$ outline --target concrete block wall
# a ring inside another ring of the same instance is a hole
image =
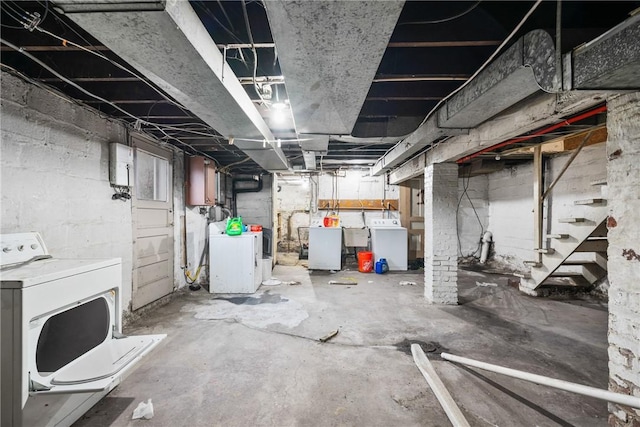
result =
[[[459,204],[457,210],[457,226],[459,242],[458,254],[463,257],[470,256],[480,257],[480,242],[483,232],[488,230],[489,222],[489,180],[488,175],[481,175],[469,178],[460,178],[458,181],[458,198]]]
[[[609,390],[640,397],[640,93],[636,92],[619,96],[609,100],[607,125],[608,139],[606,146],[608,155],[607,172],[609,217],[607,222],[609,243],[608,252],[609,298]],[[619,405],[609,404],[609,426],[640,426],[640,410]]]
[[[193,278],[198,268],[202,253],[207,243],[207,224],[208,212],[201,214],[200,207],[186,206],[184,187],[186,169],[184,152],[177,152],[174,156],[174,165],[173,169],[174,175],[174,214],[174,240],[175,244],[174,259],[174,281],[178,287],[186,287],[185,268]],[[204,284],[208,283],[208,273],[207,268],[203,267],[195,283]],[[187,236],[183,246],[183,235]],[[208,264],[206,257],[203,264]]]
[[[424,200],[425,234],[425,255],[424,259],[425,271],[425,297],[430,303],[439,304],[458,304],[457,283],[457,258],[456,211],[458,196],[458,166],[454,163],[441,163],[428,166],[425,170]]]
[[[269,228],[273,228],[272,210],[273,212],[272,181],[272,175],[263,175],[263,187],[260,192],[238,193],[236,199],[237,214],[242,217],[244,224],[257,224]],[[249,183],[252,186],[258,185],[254,183]]]
[[[533,258],[533,163],[526,163],[488,175],[488,230],[493,233],[494,247],[496,259],[516,269],[527,270],[523,262]],[[606,192],[599,186],[592,185],[593,182],[603,179],[606,174],[606,161],[605,144],[598,144],[583,148],[551,193],[546,203],[544,220],[548,225],[548,233],[571,233],[571,224],[558,223],[557,219],[574,216],[580,216],[581,211],[590,207],[574,205],[575,200],[606,197]],[[547,187],[560,172],[570,156],[570,153],[551,157],[545,170],[545,178]],[[468,238],[466,233],[462,238]]]
[[[399,200],[399,186],[387,184],[384,176],[369,176],[369,171],[363,169],[341,170],[336,175],[329,173],[319,175],[318,199],[380,199]],[[345,227],[363,227],[371,218],[399,218],[398,212],[381,209],[377,210],[371,210],[361,211],[349,211],[343,210],[339,212],[341,225]],[[316,216],[324,217],[329,211],[318,211]],[[334,190],[334,182],[337,186],[337,194]]]
[[[358,169],[340,171],[336,177],[333,172],[318,174],[311,177],[283,175],[277,178],[277,186],[280,190],[275,195],[276,210],[280,215],[281,233],[279,244],[282,251],[299,252],[298,227],[308,227],[312,217],[325,217],[330,211],[317,209],[319,199],[399,199],[399,186],[385,184],[385,177],[370,177],[368,170]],[[339,212],[341,226],[362,228],[369,219],[387,217],[398,218],[397,211],[382,210],[350,211],[343,210]],[[337,195],[334,188],[337,179]]]
[[[1,84],[2,150],[0,164],[2,189],[0,232],[5,233],[40,231],[51,254],[58,258],[121,258],[123,267],[123,305],[127,307],[131,297],[132,267],[132,242],[131,203],[111,199],[113,191],[109,183],[109,142],[127,143],[125,128],[119,123],[101,118],[96,111],[84,108],[6,73],[2,73]]]
[[[298,239],[298,227],[308,227],[310,222],[310,217],[311,195],[317,181],[317,177],[282,175],[276,178],[275,208],[276,214],[276,227],[279,227],[280,236],[275,236],[278,241],[279,250],[283,252],[299,252],[300,246]],[[304,228],[300,234],[303,239],[308,239],[308,235]],[[314,183],[310,182],[313,178]]]
[[[2,73],[0,106],[1,118],[0,184],[1,188],[0,215],[0,233],[11,233],[37,231],[41,233],[49,251],[56,258],[122,258],[123,307],[127,310],[130,304],[132,292],[132,265],[133,243],[131,201],[112,200],[113,191],[109,182],[109,142],[128,144],[127,131],[121,123],[103,118],[95,110],[82,106],[24,81],[7,73]],[[177,287],[186,285],[180,268],[182,260],[181,229],[184,201],[184,179],[182,154],[178,154],[174,169],[174,225],[174,282]],[[193,229],[203,221],[199,218],[194,221],[187,219],[187,229]]]
[[[515,167],[509,168],[489,175],[489,224],[488,228],[493,234],[495,255],[498,260],[522,270],[526,269],[522,261],[529,260],[533,255],[533,171],[532,162]]]

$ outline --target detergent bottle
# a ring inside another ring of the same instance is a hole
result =
[[[380,258],[375,264],[375,271],[377,274],[381,274],[386,273],[389,269],[387,260],[384,258]]]
[[[226,230],[226,234],[232,236],[236,236],[242,234],[243,230],[242,218],[240,217],[235,217],[233,218],[229,218],[227,224]]]

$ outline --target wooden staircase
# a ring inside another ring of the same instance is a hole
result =
[[[607,275],[607,232],[606,221],[608,213],[606,200],[601,198],[576,200],[572,210],[573,216],[556,220],[553,226],[562,230],[544,235],[543,241],[546,247],[534,249],[534,253],[540,254],[539,261],[525,261],[531,268],[530,274],[521,275],[520,290],[525,293],[536,296],[540,295],[541,288],[554,286],[589,287]],[[601,183],[592,183],[597,186]]]

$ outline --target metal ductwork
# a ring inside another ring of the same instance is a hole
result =
[[[285,80],[298,132],[302,134],[324,134],[347,135],[351,133],[404,4],[404,1],[343,1],[274,0],[265,2],[266,9],[274,41],[277,47],[280,64]]]
[[[287,91],[294,116],[297,130],[300,134],[347,135],[351,134],[405,1],[342,1],[274,0],[264,2],[275,43],[277,47],[281,70],[286,80]],[[328,148],[308,148],[302,145],[303,152],[323,152]],[[305,157],[306,168],[316,164],[308,153]]]
[[[542,30],[535,30],[526,34],[489,65],[486,69],[459,92],[444,103],[438,111],[438,126],[444,128],[473,128],[538,91],[555,92],[559,90],[560,80],[556,69],[554,42],[550,35]]]
[[[640,14],[636,14],[596,39],[576,49],[564,57],[564,83],[565,89],[612,90],[640,90]]]
[[[468,134],[469,129],[455,129],[451,128],[445,129],[437,126],[437,115],[433,115],[415,131],[402,141],[396,145],[377,161],[371,169],[371,175],[376,176],[383,174],[386,171],[399,165],[407,159],[423,150],[434,142],[446,137],[456,135]]]
[[[272,133],[198,17],[188,2],[177,0],[159,1],[95,0],[91,1],[60,1],[55,4],[75,22],[218,132],[227,138],[241,138],[274,141]],[[267,150],[246,150],[246,154],[267,171],[286,170],[290,167],[282,150],[270,145]]]
[[[378,175],[404,162],[435,141],[446,136],[453,136],[463,128],[473,128],[530,95],[542,90],[546,92],[556,92],[560,90],[556,72],[555,49],[550,36],[541,29],[527,34],[482,72],[471,83],[445,103],[433,116],[381,158],[372,169],[372,174]],[[640,90],[640,43],[640,14],[636,14],[592,41],[575,49],[563,57],[563,90]]]
[[[397,166],[438,140],[457,135],[467,134],[469,129],[473,128],[495,116],[509,107],[542,90],[546,92],[559,92],[559,80],[555,60],[555,48],[551,36],[543,30],[535,30],[528,33],[517,41],[485,69],[465,87],[449,99],[426,121],[414,132],[398,144],[378,161],[372,169],[372,175],[379,175],[392,168]]]

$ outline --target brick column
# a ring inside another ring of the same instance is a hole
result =
[[[608,133],[607,150],[608,159],[607,172],[609,217],[607,222],[608,234],[609,322],[608,338],[609,342],[609,390],[616,392],[640,396],[640,92],[617,96],[608,102],[607,129]],[[609,426],[640,426],[640,410],[609,403]]]
[[[458,166],[454,163],[442,163],[431,165],[425,168],[424,204],[425,212],[425,259],[425,297],[430,303],[439,304],[450,304],[454,305],[458,303],[457,282],[457,248],[456,225],[456,209],[458,193]]]

